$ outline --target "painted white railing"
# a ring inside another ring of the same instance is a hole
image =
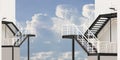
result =
[[[17,24],[16,25],[19,30],[19,32],[18,30],[14,37],[15,39],[14,38],[14,43],[15,45],[19,45],[24,39],[26,36],[26,34],[30,34],[29,33],[25,28],[24,26],[23,28],[23,25],[17,22],[16,21]]]
[[[97,43],[98,39],[97,41],[95,36],[91,31],[88,35],[88,37],[90,36],[94,36],[92,38],[87,38],[84,34],[83,32],[85,31],[81,30],[82,27],[79,27],[73,24],[70,25],[66,25],[64,26],[62,31],[63,33],[63,35],[77,35],[77,40],[79,40],[79,41],[87,50],[88,51],[92,53],[95,52],[93,48],[97,48]],[[90,48],[90,44],[88,43],[92,43],[92,46]]]
[[[98,53],[116,53],[117,51],[117,44],[114,42],[109,42],[97,40],[99,39],[90,31],[92,30],[88,30],[88,35],[87,33],[88,38],[84,35],[85,33],[85,31],[81,29],[84,27],[85,28],[85,26],[81,27],[77,27],[76,25],[72,24],[70,25],[66,25],[64,26],[62,31],[63,35],[78,35],[77,40],[80,40],[78,41],[82,43],[82,44],[88,51],[93,52],[94,52],[93,47],[95,47],[97,49]],[[89,41],[91,43],[92,43],[93,46],[91,48],[89,45]],[[91,37],[89,39],[89,36],[93,36]],[[87,40],[88,42],[84,41]],[[82,35],[81,36],[81,37],[78,36]],[[87,26],[86,28],[88,29]],[[86,30],[87,29],[85,29],[85,30]]]
[[[17,38],[5,38],[3,39],[2,40],[2,45],[13,45],[14,44],[14,40]]]
[[[101,41],[97,44],[99,44],[99,52],[102,53],[117,53],[117,43],[115,42],[103,41]]]

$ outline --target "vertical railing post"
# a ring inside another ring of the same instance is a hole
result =
[[[30,48],[29,39],[29,35],[28,37],[28,60],[30,59],[30,49],[29,46]]]
[[[110,20],[110,42],[112,42],[112,29],[111,22],[111,18]]]
[[[100,60],[100,54],[98,52],[98,60]]]
[[[12,46],[12,60],[14,60],[14,46]]]
[[[72,40],[72,60],[75,60],[75,42],[73,37]]]

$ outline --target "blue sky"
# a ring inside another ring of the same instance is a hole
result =
[[[81,21],[87,20],[86,17],[88,18],[90,17],[89,14],[92,14],[90,13],[94,11],[91,9],[91,5],[93,9],[93,7],[94,1],[95,0],[17,0],[16,3],[16,17],[17,21],[19,21],[22,25],[23,23],[24,28],[28,29],[31,32],[36,34],[37,35],[36,38],[32,38],[31,43],[30,49],[31,53],[31,60],[71,60],[71,42],[72,44],[71,40],[62,39],[62,36],[60,35],[61,31],[58,29],[62,27],[60,25],[66,24],[66,21],[72,21],[74,24],[79,25],[80,25]],[[83,60],[86,58],[86,54],[80,47],[76,42],[76,60],[82,59]],[[26,42],[21,46],[21,59],[26,59],[27,53],[26,51],[27,49],[25,45],[27,45]],[[82,11],[85,10],[86,12]],[[87,8],[87,12],[86,10]]]
[[[82,8],[84,4],[89,4],[94,3],[94,0],[68,0],[70,1],[66,0],[17,0],[16,5],[17,5],[16,8],[17,12],[16,10],[17,14],[16,12],[17,20],[23,20],[21,21],[25,20],[29,20],[32,18],[30,17],[37,13],[46,13],[50,15],[51,16],[55,16],[55,10],[57,5],[62,4],[66,4],[71,5],[75,7],[80,11],[82,11]],[[81,15],[81,12],[80,13]]]

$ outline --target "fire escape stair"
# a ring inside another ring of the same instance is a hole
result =
[[[14,41],[14,45],[12,46],[19,46],[30,36],[34,36],[36,35],[28,34],[23,34],[17,27],[13,22],[7,21],[2,21],[2,24],[4,24],[8,27],[15,37],[16,37],[18,38]]]
[[[88,55],[97,53],[97,50],[95,46],[93,46],[93,44],[89,42],[84,38],[84,39],[83,41],[81,37],[84,37],[81,35],[63,35],[62,38],[72,39],[76,40],[76,41],[83,49]],[[89,46],[89,50],[88,48]],[[82,41],[81,42],[81,40],[82,40]]]
[[[97,53],[97,48],[95,47],[95,45],[92,44],[91,42],[88,41],[86,38],[92,38],[93,36],[90,36],[88,34],[89,32],[89,30],[97,37],[97,35],[106,24],[106,23],[108,23],[109,20],[112,18],[114,18],[117,17],[117,13],[110,13],[110,14],[102,14],[98,16],[97,19],[93,22],[93,24],[88,28],[88,30],[84,33],[84,36],[83,35],[63,35],[62,38],[75,39],[79,45],[84,49],[84,50],[89,56],[90,54],[96,54]],[[83,41],[82,39],[84,39]],[[89,50],[88,47],[89,47]],[[87,37],[85,38],[85,37]],[[83,37],[83,38],[82,38]],[[97,40],[96,40],[97,41]],[[84,42],[83,42],[84,41]],[[93,50],[92,49],[93,49]],[[92,51],[91,51],[92,50]]]
[[[113,18],[117,17],[117,13],[111,13],[109,14],[103,14],[99,15],[93,23],[88,29],[89,31],[90,29],[92,33],[96,36],[98,35],[98,34],[101,30],[108,22],[111,18]],[[85,34],[86,36],[88,33],[88,31],[86,31]]]

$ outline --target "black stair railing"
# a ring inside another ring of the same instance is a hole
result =
[[[101,30],[108,22],[111,18],[113,18],[117,17],[117,13],[111,13],[109,14],[103,14],[99,15],[96,19],[88,29],[89,30],[91,30],[97,37],[98,34]],[[87,32],[86,30],[85,35],[87,35],[88,31]]]

